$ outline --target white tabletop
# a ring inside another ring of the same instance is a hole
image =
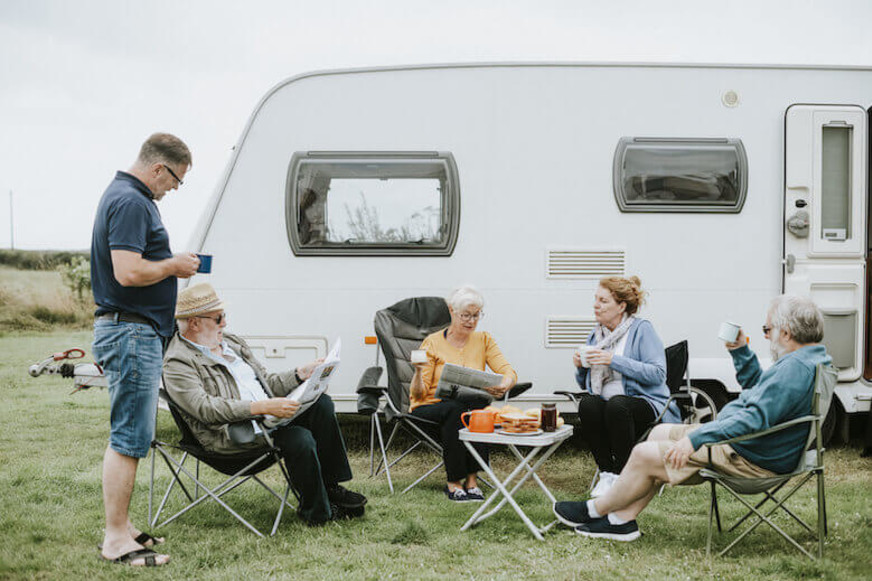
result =
[[[459,440],[466,441],[496,444],[508,444],[524,446],[532,446],[537,447],[548,446],[566,439],[572,435],[573,431],[573,425],[565,424],[553,432],[545,432],[535,435],[526,435],[508,434],[502,433],[498,430],[492,433],[471,432],[466,428],[459,430]]]

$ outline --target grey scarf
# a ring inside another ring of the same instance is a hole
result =
[[[634,316],[624,317],[623,321],[612,331],[611,331],[599,324],[594,328],[593,347],[609,352],[614,353],[618,344],[631,327],[635,318]],[[591,388],[593,393],[597,395],[601,395],[603,386],[612,380],[613,372],[609,366],[598,364],[591,366]]]

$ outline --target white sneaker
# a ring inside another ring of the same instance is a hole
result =
[[[598,498],[604,496],[618,479],[618,475],[610,472],[600,472],[597,483],[592,492],[591,493],[591,498]]]

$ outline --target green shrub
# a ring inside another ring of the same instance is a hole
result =
[[[89,258],[89,253],[85,251],[40,251],[20,250],[0,249],[0,265],[4,265],[23,270],[54,270],[59,266],[65,264],[71,264],[75,258],[81,258],[85,259]]]
[[[85,300],[84,291],[91,291],[91,280],[90,261],[82,256],[73,256],[69,264],[60,264],[56,269],[60,272],[65,285],[75,294],[80,302]]]

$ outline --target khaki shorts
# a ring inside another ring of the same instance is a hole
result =
[[[690,485],[702,483],[703,479],[698,474],[700,469],[712,466],[718,471],[728,475],[752,478],[762,478],[775,476],[775,473],[752,464],[740,455],[728,445],[717,445],[710,448],[702,446],[691,455],[685,467],[679,470],[673,469],[670,464],[663,460],[668,477],[670,485]],[[701,426],[701,424],[676,424],[670,429],[667,440],[658,440],[661,458],[663,459],[666,452],[673,444]],[[709,449],[711,453],[711,459],[709,462]]]

